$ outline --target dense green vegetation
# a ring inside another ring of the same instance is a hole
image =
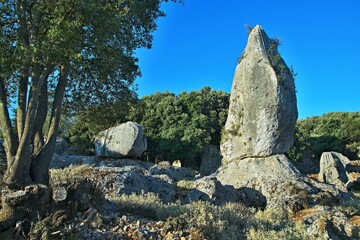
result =
[[[312,160],[318,160],[323,152],[328,151],[337,151],[353,159],[357,158],[360,153],[360,112],[350,113],[342,112],[326,113],[323,116],[311,117],[297,122],[295,136],[295,143],[289,154],[290,158],[295,161],[303,160],[305,158]]]
[[[221,130],[225,124],[229,101],[229,94],[222,91],[216,91],[207,86],[199,91],[183,92],[178,95],[168,92],[162,93],[158,92],[138,100],[134,97],[131,101],[124,99],[111,104],[103,105],[87,109],[76,116],[76,120],[70,129],[69,139],[73,143],[91,148],[95,136],[101,131],[117,124],[131,120],[143,124],[148,140],[148,149],[144,157],[149,161],[161,161],[166,160],[171,161],[179,159],[189,166],[198,166],[198,161],[204,147],[210,144],[218,146],[220,142]],[[360,112],[352,113],[340,113],[329,113],[322,116],[308,118],[297,122],[296,126],[294,147],[289,151],[289,157],[294,161],[300,161],[306,159],[315,161],[319,159],[322,153],[326,151],[337,151],[353,159],[359,155],[360,139]]]
[[[123,98],[131,98],[135,93],[134,81],[140,74],[135,51],[139,48],[151,48],[154,31],[157,27],[157,19],[166,15],[161,8],[162,4],[171,0],[131,1],[120,0],[116,1],[78,0],[16,1],[2,0],[0,4],[0,125],[5,143],[8,166],[3,179],[7,186],[14,189],[19,189],[31,183],[39,183],[48,184],[48,166],[55,149],[63,103],[65,103],[67,111],[74,112],[90,107],[113,103]],[[16,115],[14,123],[9,110],[16,105]],[[43,131],[48,120],[47,133]]]
[[[183,92],[177,96],[168,92],[162,93],[158,93],[142,98],[139,107],[135,109],[133,119],[143,125],[146,131],[149,146],[146,155],[150,160],[165,160],[172,161],[178,159],[182,160],[187,165],[197,165],[196,162],[204,147],[210,144],[219,145],[220,141],[221,130],[225,123],[227,115],[229,98],[229,94],[222,91],[211,90],[208,86],[199,91]]]
[[[76,122],[70,129],[70,142],[86,146],[91,146],[94,138],[100,131],[120,123],[130,120],[135,121],[143,125],[148,139],[148,150],[145,155],[146,159],[150,161],[161,161],[166,160],[171,161],[180,159],[187,165],[197,165],[197,161],[204,147],[210,144],[215,145],[219,145],[220,141],[221,130],[225,123],[227,115],[229,99],[229,94],[222,91],[217,91],[213,90],[209,87],[205,87],[199,91],[183,92],[178,95],[168,92],[160,93],[160,92],[144,97],[140,101],[133,100],[132,102],[120,101],[114,104],[95,107],[82,112],[76,116]]]

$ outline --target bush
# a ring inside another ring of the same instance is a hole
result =
[[[205,87],[199,91],[183,92],[178,95],[168,92],[153,94],[142,98],[139,105],[132,111],[130,118],[143,125],[148,139],[148,149],[146,153],[147,160],[154,161],[171,161],[181,159],[185,166],[198,167],[200,163],[200,156],[203,150],[206,145],[220,145],[221,130],[226,121],[229,102],[229,94],[222,91],[214,91],[209,87]]]
[[[318,160],[323,152],[328,151],[334,151],[339,152],[351,159],[357,158],[359,154],[360,138],[360,112],[350,113],[345,113],[339,112],[337,113],[329,113],[319,117],[311,117],[297,122],[296,127],[294,145],[289,153],[289,157],[294,161],[299,161],[303,160],[305,156],[309,156],[314,160]]]
[[[158,221],[165,221],[176,229],[194,229],[194,231],[198,231],[197,235],[203,235],[203,238],[212,239],[305,239],[309,239],[302,225],[286,218],[274,210],[259,211],[255,213],[255,210],[238,203],[228,203],[222,206],[216,206],[210,203],[199,201],[186,205],[182,205],[178,203],[163,204],[156,195],[150,193],[139,195],[128,195],[117,196],[111,199],[118,203],[124,213],[129,213],[143,216]]]

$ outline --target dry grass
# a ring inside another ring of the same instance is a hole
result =
[[[52,181],[61,182],[66,181],[70,178],[68,177],[84,177],[92,174],[93,173],[93,169],[88,165],[71,165],[63,169],[52,169],[50,170],[50,174]]]
[[[351,172],[350,174],[349,172],[349,177],[351,181],[357,181],[355,180],[360,179],[360,172]]]
[[[296,212],[295,219],[298,223],[299,222],[305,217],[311,215],[315,213],[319,213],[321,211],[318,209],[308,208],[310,209],[306,209],[299,211],[297,214]]]
[[[194,181],[192,180],[181,180],[177,182],[177,187],[178,187],[182,189],[193,189]]]
[[[307,174],[307,178],[308,177],[312,179],[317,180],[318,178],[318,174]]]
[[[360,216],[352,216],[354,217],[350,218],[349,223],[350,221],[350,225],[351,224],[358,227],[359,229],[360,227]]]
[[[301,224],[283,217],[280,213],[274,210],[258,211],[248,208],[241,204],[237,203],[229,203],[223,206],[215,206],[210,203],[199,201],[186,205],[182,205],[178,203],[163,204],[156,195],[151,193],[140,195],[125,195],[113,197],[112,201],[116,202],[121,207],[123,212],[134,214],[159,221],[163,221],[177,228],[194,229],[199,232],[199,235],[203,234],[208,239],[303,239],[309,239],[304,228]]]

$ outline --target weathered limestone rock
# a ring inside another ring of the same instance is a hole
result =
[[[297,213],[295,217],[298,222],[299,222],[306,228],[308,235],[314,239],[358,239],[359,237],[358,227],[354,224],[352,224],[350,218],[342,212],[335,208],[324,206],[318,205],[313,208],[305,209]]]
[[[50,163],[50,169],[61,169],[67,167],[71,165],[84,164],[90,165],[94,166],[97,161],[96,157],[95,156],[91,156],[71,155],[60,155],[55,153],[52,158],[51,162]]]
[[[173,185],[172,179],[166,174],[155,175],[151,175],[149,171],[140,167],[129,166],[119,169],[118,173],[116,180],[113,184],[114,192],[120,195],[123,194],[129,195],[133,193],[138,194],[146,193],[151,192],[157,194],[162,201],[167,203],[174,201],[176,195],[176,191],[175,185]]]
[[[142,126],[134,122],[128,122],[118,126],[110,128],[104,131],[100,132],[95,141],[95,148],[96,156],[100,157],[113,158],[139,158],[143,152],[147,149],[147,142]]]
[[[320,203],[329,203],[338,201],[341,196],[341,192],[333,186],[320,183],[304,176],[298,172],[285,155],[279,154],[268,157],[248,158],[238,161],[233,161],[223,166],[218,170],[217,179],[224,185],[231,185],[236,189],[246,188],[255,190],[261,194],[266,198],[266,208],[281,209],[290,212],[296,212],[301,209],[310,207]]]
[[[44,216],[47,212],[50,200],[50,190],[47,186],[40,184],[34,185],[29,185],[24,188],[25,189],[13,192],[4,192],[1,197],[2,213],[6,215],[6,218],[0,221],[0,233],[12,227],[16,224],[23,225],[24,230],[29,230],[31,221],[35,221]]]
[[[204,152],[201,158],[200,170],[200,174],[203,176],[205,176],[209,175],[213,173],[220,167],[221,163],[222,156],[221,155],[218,147],[216,146],[210,145],[206,147],[205,146]]]
[[[67,141],[65,139],[61,138],[59,139],[57,139],[56,142],[55,149],[55,153],[59,154],[60,155],[64,153],[69,147],[69,143],[67,143]]]
[[[321,155],[320,164],[320,171],[318,175],[318,179],[320,182],[324,182],[329,184],[333,184],[341,190],[346,191],[347,187],[349,183],[349,178],[348,174],[346,170],[346,165],[350,162],[348,158],[339,153],[333,152],[325,152]]]
[[[68,212],[74,212],[74,210],[83,211],[89,208],[94,201],[98,201],[103,198],[102,190],[96,183],[93,178],[88,177],[84,174],[85,175],[73,175],[63,176],[65,179],[50,178],[50,187],[52,191],[52,202],[51,200],[52,207],[64,210]]]
[[[293,143],[293,138],[295,123],[298,115],[297,110],[295,89],[293,76],[277,50],[277,42],[269,38],[260,26],[256,26],[250,33],[248,39],[248,43],[236,68],[231,94],[230,101],[229,111],[224,133],[222,137],[221,151],[223,156],[226,160],[241,159],[248,157],[265,157],[274,154],[284,153],[288,151]]]
[[[188,193],[185,199],[185,203],[188,203],[200,200],[205,201],[211,202],[218,205],[221,205],[227,202],[237,202],[239,199],[237,192],[233,187],[228,186],[224,186],[213,176],[206,176],[195,181],[193,185],[193,189]]]

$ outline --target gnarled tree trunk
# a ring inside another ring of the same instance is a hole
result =
[[[44,184],[48,185],[49,177],[49,166],[50,162],[55,150],[56,140],[58,133],[60,121],[62,103],[67,82],[68,72],[68,66],[62,65],[59,79],[56,87],[51,116],[50,124],[48,133],[45,145],[41,148],[39,152],[34,152],[33,158],[31,162],[30,174],[33,181]]]
[[[27,109],[25,121],[23,131],[19,140],[19,144],[17,148],[15,156],[10,156],[10,159],[8,159],[8,166],[4,176],[3,180],[9,188],[22,188],[32,182],[29,173],[31,161],[31,142],[34,126],[34,122],[37,110],[38,110],[38,100],[41,89],[44,82],[53,68],[52,66],[49,66],[44,69],[42,76],[33,76],[33,80],[32,85],[30,91],[30,98],[29,103]]]

